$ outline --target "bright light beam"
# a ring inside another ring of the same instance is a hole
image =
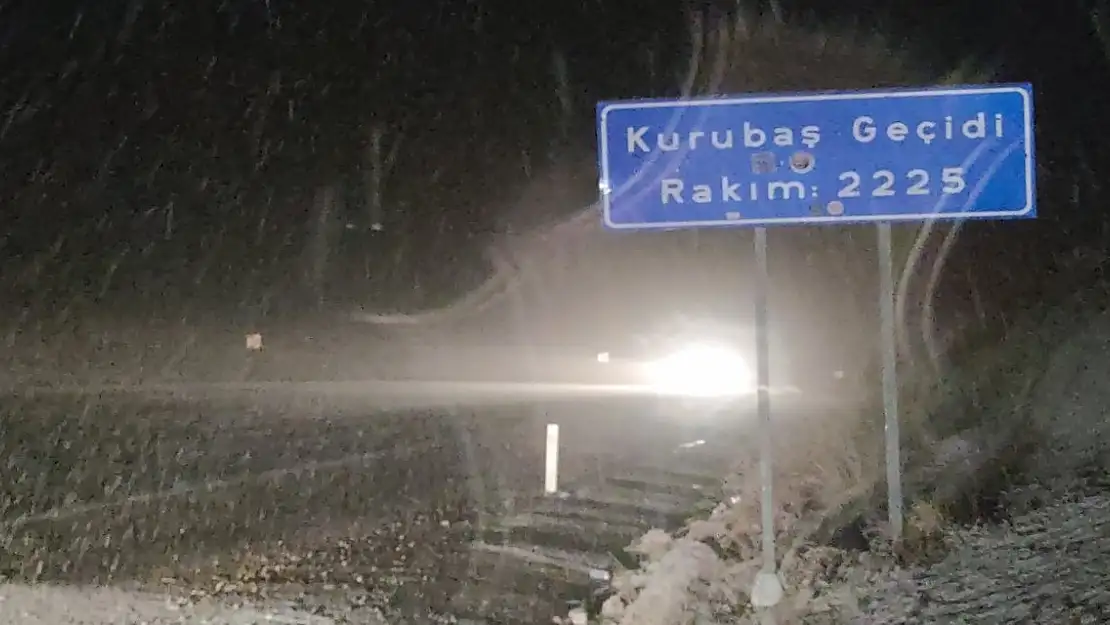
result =
[[[659,394],[693,397],[721,397],[748,394],[756,389],[755,375],[748,363],[739,353],[725,347],[710,345],[691,345],[660,359],[646,363],[644,367],[648,385]]]

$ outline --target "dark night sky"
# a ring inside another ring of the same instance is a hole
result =
[[[85,300],[131,298],[142,291],[148,304],[286,288],[303,252],[314,193],[324,184],[336,189],[343,213],[361,229],[365,146],[375,123],[404,136],[385,198],[391,214],[385,234],[348,231],[340,275],[359,275],[365,261],[391,275],[393,289],[417,276],[434,290],[451,291],[478,280],[478,253],[501,222],[505,203],[528,179],[524,162],[543,169],[558,117],[551,54],[564,53],[577,102],[571,142],[580,150],[593,150],[593,104],[597,99],[649,95],[645,58],[650,49],[671,50],[674,63],[682,64],[683,3],[670,1],[592,0],[581,2],[307,2],[249,0],[173,3],[154,0],[0,2],[0,200],[6,227],[0,242],[6,304],[60,307],[82,292]],[[891,42],[918,41],[921,53],[943,68],[970,59],[995,69],[999,81],[1032,81],[1038,89],[1038,155],[1047,172],[1040,204],[1046,218],[1035,224],[977,224],[961,253],[989,254],[1031,245],[1053,259],[1074,243],[1105,248],[1105,214],[1091,185],[1084,183],[1082,207],[1069,201],[1074,178],[1088,167],[1091,181],[1105,180],[1110,151],[1103,140],[1110,103],[1110,67],[1082,1],[783,2],[790,15],[821,23],[857,22],[862,30],[879,24]],[[433,263],[421,262],[414,250],[439,249]]]

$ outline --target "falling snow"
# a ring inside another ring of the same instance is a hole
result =
[[[890,50],[903,31],[810,16],[790,3],[742,3],[736,20],[667,3],[594,2],[556,13],[484,3],[338,3],[309,7],[286,0],[226,0],[206,6],[151,1],[20,3],[0,0],[0,359],[0,623],[470,623],[495,610],[550,617],[587,591],[566,572],[535,571],[508,559],[480,565],[469,546],[523,501],[539,457],[531,431],[558,413],[605,452],[564,451],[572,479],[586,481],[601,462],[711,453],[734,465],[723,486],[729,499],[684,527],[654,530],[624,553],[599,617],[638,624],[743,623],[755,563],[753,455],[738,452],[752,433],[745,421],[720,427],[691,447],[653,440],[696,432],[705,420],[644,425],[655,405],[505,399],[505,388],[542,387],[550,362],[567,378],[625,361],[626,344],[652,347],[676,327],[715,330],[748,323],[750,263],[745,234],[669,233],[644,238],[612,237],[599,228],[593,102],[618,98],[993,80],[972,58],[999,59],[1010,79],[1037,83],[1041,206],[1050,217],[1023,229],[907,227],[896,232],[896,252],[906,268],[899,304],[914,549],[893,554],[871,533],[865,554],[842,537],[858,524],[874,531],[881,500],[873,387],[873,244],[871,231],[776,232],[775,365],[806,383],[836,370],[835,398],[814,410],[782,409],[779,453],[783,565],[794,623],[944,623],[971,611],[984,623],[1107,622],[1105,443],[1105,283],[1107,150],[1094,118],[1104,112],[1110,39],[1105,13],[992,17],[1018,44],[976,32],[974,49],[914,18],[915,46]],[[1028,59],[1028,50],[1057,49],[1084,40],[1082,96],[1066,85],[1056,59]],[[606,545],[655,523],[612,515],[592,537]],[[935,9],[945,25],[969,21]],[[927,58],[963,72],[933,72]]]

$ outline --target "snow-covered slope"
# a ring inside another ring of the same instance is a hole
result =
[[[1099,311],[1100,294],[1093,292],[1072,303],[1087,312],[1059,309],[1037,322],[1035,330],[1014,335],[985,362],[961,375],[1012,368],[1020,374],[1009,378],[1010,387],[992,388],[984,402],[937,402],[941,409],[963,404],[973,424],[936,449],[935,459],[942,468],[956,466],[967,479],[949,483],[947,470],[918,473],[918,498],[910,509],[907,542],[917,552],[902,561],[877,551],[863,554],[795,542],[806,518],[780,532],[780,544],[794,545],[780,564],[788,595],[777,611],[778,622],[832,625],[1089,624],[1110,622],[1110,444],[1106,379],[1110,379],[1110,313]],[[608,615],[614,624],[633,612],[641,625],[702,622],[750,624],[743,597],[759,564],[749,546],[736,560],[708,555],[680,573],[660,563],[678,561],[681,554],[705,551],[691,544],[691,536],[712,544],[751,545],[758,526],[736,524],[737,519],[751,519],[741,503],[687,528],[688,538],[653,537],[657,547],[646,557],[643,569],[618,576],[616,586],[626,589],[622,600],[612,599]],[[973,524],[952,522],[947,507],[930,496],[952,501],[1002,462],[1011,472],[998,495],[1005,520],[981,520]],[[741,594],[739,614],[726,614],[705,598]],[[653,598],[666,589],[675,594],[664,609],[643,610],[660,604]],[[935,419],[953,419],[952,413],[941,410]],[[709,613],[714,620],[693,620]]]

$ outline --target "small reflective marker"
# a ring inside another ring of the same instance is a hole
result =
[[[545,493],[549,495],[558,493],[559,433],[559,425],[554,423],[547,424],[546,435],[545,466],[544,487]]]

